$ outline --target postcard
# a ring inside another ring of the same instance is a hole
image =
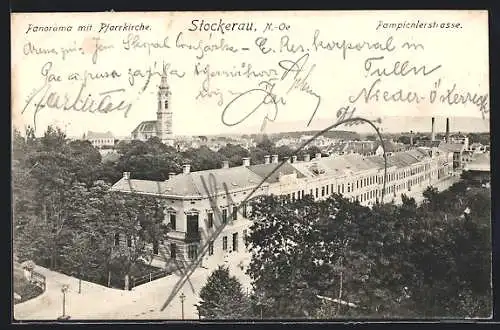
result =
[[[13,321],[136,320],[286,320],[395,319],[487,319],[492,317],[488,12],[475,10],[411,11],[303,11],[11,13],[12,153]]]

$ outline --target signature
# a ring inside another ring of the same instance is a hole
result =
[[[227,104],[222,113],[222,122],[227,126],[234,126],[239,124],[244,121],[264,105],[273,105],[274,115],[265,114],[263,123],[276,120],[278,113],[278,105],[286,105],[286,96],[292,92],[297,90],[311,96],[315,102],[313,113],[309,121],[307,126],[309,126],[320,105],[321,99],[320,95],[313,90],[309,82],[316,65],[314,64],[307,68],[306,64],[309,58],[309,54],[305,54],[295,61],[291,60],[283,60],[279,62],[279,66],[283,71],[281,78],[272,78],[259,82],[257,88],[251,89],[238,95]],[[231,122],[227,120],[227,117],[232,110],[245,113],[244,117]],[[277,90],[284,89],[283,95],[279,95]]]
[[[100,92],[93,94],[85,91],[86,84],[85,81],[81,81],[77,93],[60,92],[54,89],[53,86],[49,81],[46,81],[40,88],[34,90],[29,97],[21,113],[24,113],[27,109],[33,108],[33,122],[35,130],[36,128],[36,122],[38,113],[43,109],[47,108],[68,111],[68,110],[93,113],[108,113],[114,111],[124,111],[125,118],[133,105],[122,98],[117,101],[114,97],[124,93],[126,89],[113,89]]]
[[[151,67],[150,65],[147,69],[143,70],[135,68],[129,68],[128,73],[128,81],[130,86],[134,86],[136,83],[136,78],[145,78],[145,81],[141,89],[141,93],[145,91],[149,85],[152,77],[157,76],[161,76],[165,75],[170,76],[175,76],[179,78],[183,78],[186,73],[183,71],[178,70],[172,67],[171,63],[162,62],[161,69],[157,68],[159,64],[155,61]]]

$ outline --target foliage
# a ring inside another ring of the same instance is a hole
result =
[[[13,193],[14,251],[21,260],[32,260],[41,265],[72,275],[99,282],[111,271],[121,276],[130,273],[136,264],[150,259],[152,253],[148,244],[159,240],[164,233],[160,226],[163,215],[159,207],[160,203],[156,198],[133,194],[125,195],[110,191],[110,183],[98,179],[101,162],[100,155],[88,142],[68,141],[62,131],[49,127],[42,138],[35,138],[31,129],[28,129],[24,137],[18,132],[14,132],[13,145]],[[172,151],[166,146],[153,139],[147,144],[135,143],[119,161],[122,165],[133,160],[134,155],[144,155],[142,148],[152,154],[159,155],[163,152]],[[114,236],[117,232],[133,238],[134,242],[131,248],[116,246]],[[121,144],[122,152],[126,148]]]
[[[252,206],[253,224],[249,238],[252,259],[248,272],[253,282],[254,290],[265,303],[264,318],[295,318],[314,317],[324,319],[340,317],[487,317],[491,310],[491,253],[489,191],[483,188],[467,189],[460,183],[441,193],[431,188],[424,192],[424,201],[419,207],[413,198],[402,195],[402,205],[382,204],[369,209],[335,194],[325,201],[314,201],[309,197],[293,202],[270,196],[261,197]],[[317,295],[353,304],[357,307],[349,307],[318,297]],[[467,207],[471,210],[468,215],[463,212]]]
[[[248,298],[243,292],[241,283],[235,277],[230,275],[228,267],[219,266],[209,277],[206,283],[200,291],[200,302],[197,306],[199,314],[202,318],[211,319],[239,319],[250,318],[250,302]]]
[[[235,145],[228,143],[227,145],[223,147],[218,150],[218,154],[222,156],[222,159],[228,160],[231,167],[235,166],[239,166],[242,165],[242,158],[250,156],[248,150],[239,145]]]
[[[13,276],[13,294],[15,293],[21,296],[20,300],[16,301],[16,303],[20,303],[34,298],[42,294],[43,293],[43,289],[27,280],[24,276],[23,272],[14,271]]]

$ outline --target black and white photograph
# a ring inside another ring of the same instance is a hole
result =
[[[12,231],[12,322],[141,320],[201,322],[223,320],[239,321],[429,320],[487,320],[493,317],[490,151],[488,12],[476,10],[424,10],[416,11],[293,11],[18,13],[11,14],[12,147],[11,151]]]

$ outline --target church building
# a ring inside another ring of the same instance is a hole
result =
[[[133,130],[131,135],[133,140],[138,140],[145,141],[152,137],[158,137],[165,144],[172,146],[174,145],[174,140],[172,128],[172,112],[169,106],[170,97],[171,93],[167,81],[166,75],[162,75],[160,84],[158,88],[158,95],[157,93],[158,100],[157,119],[155,120],[142,122]]]

